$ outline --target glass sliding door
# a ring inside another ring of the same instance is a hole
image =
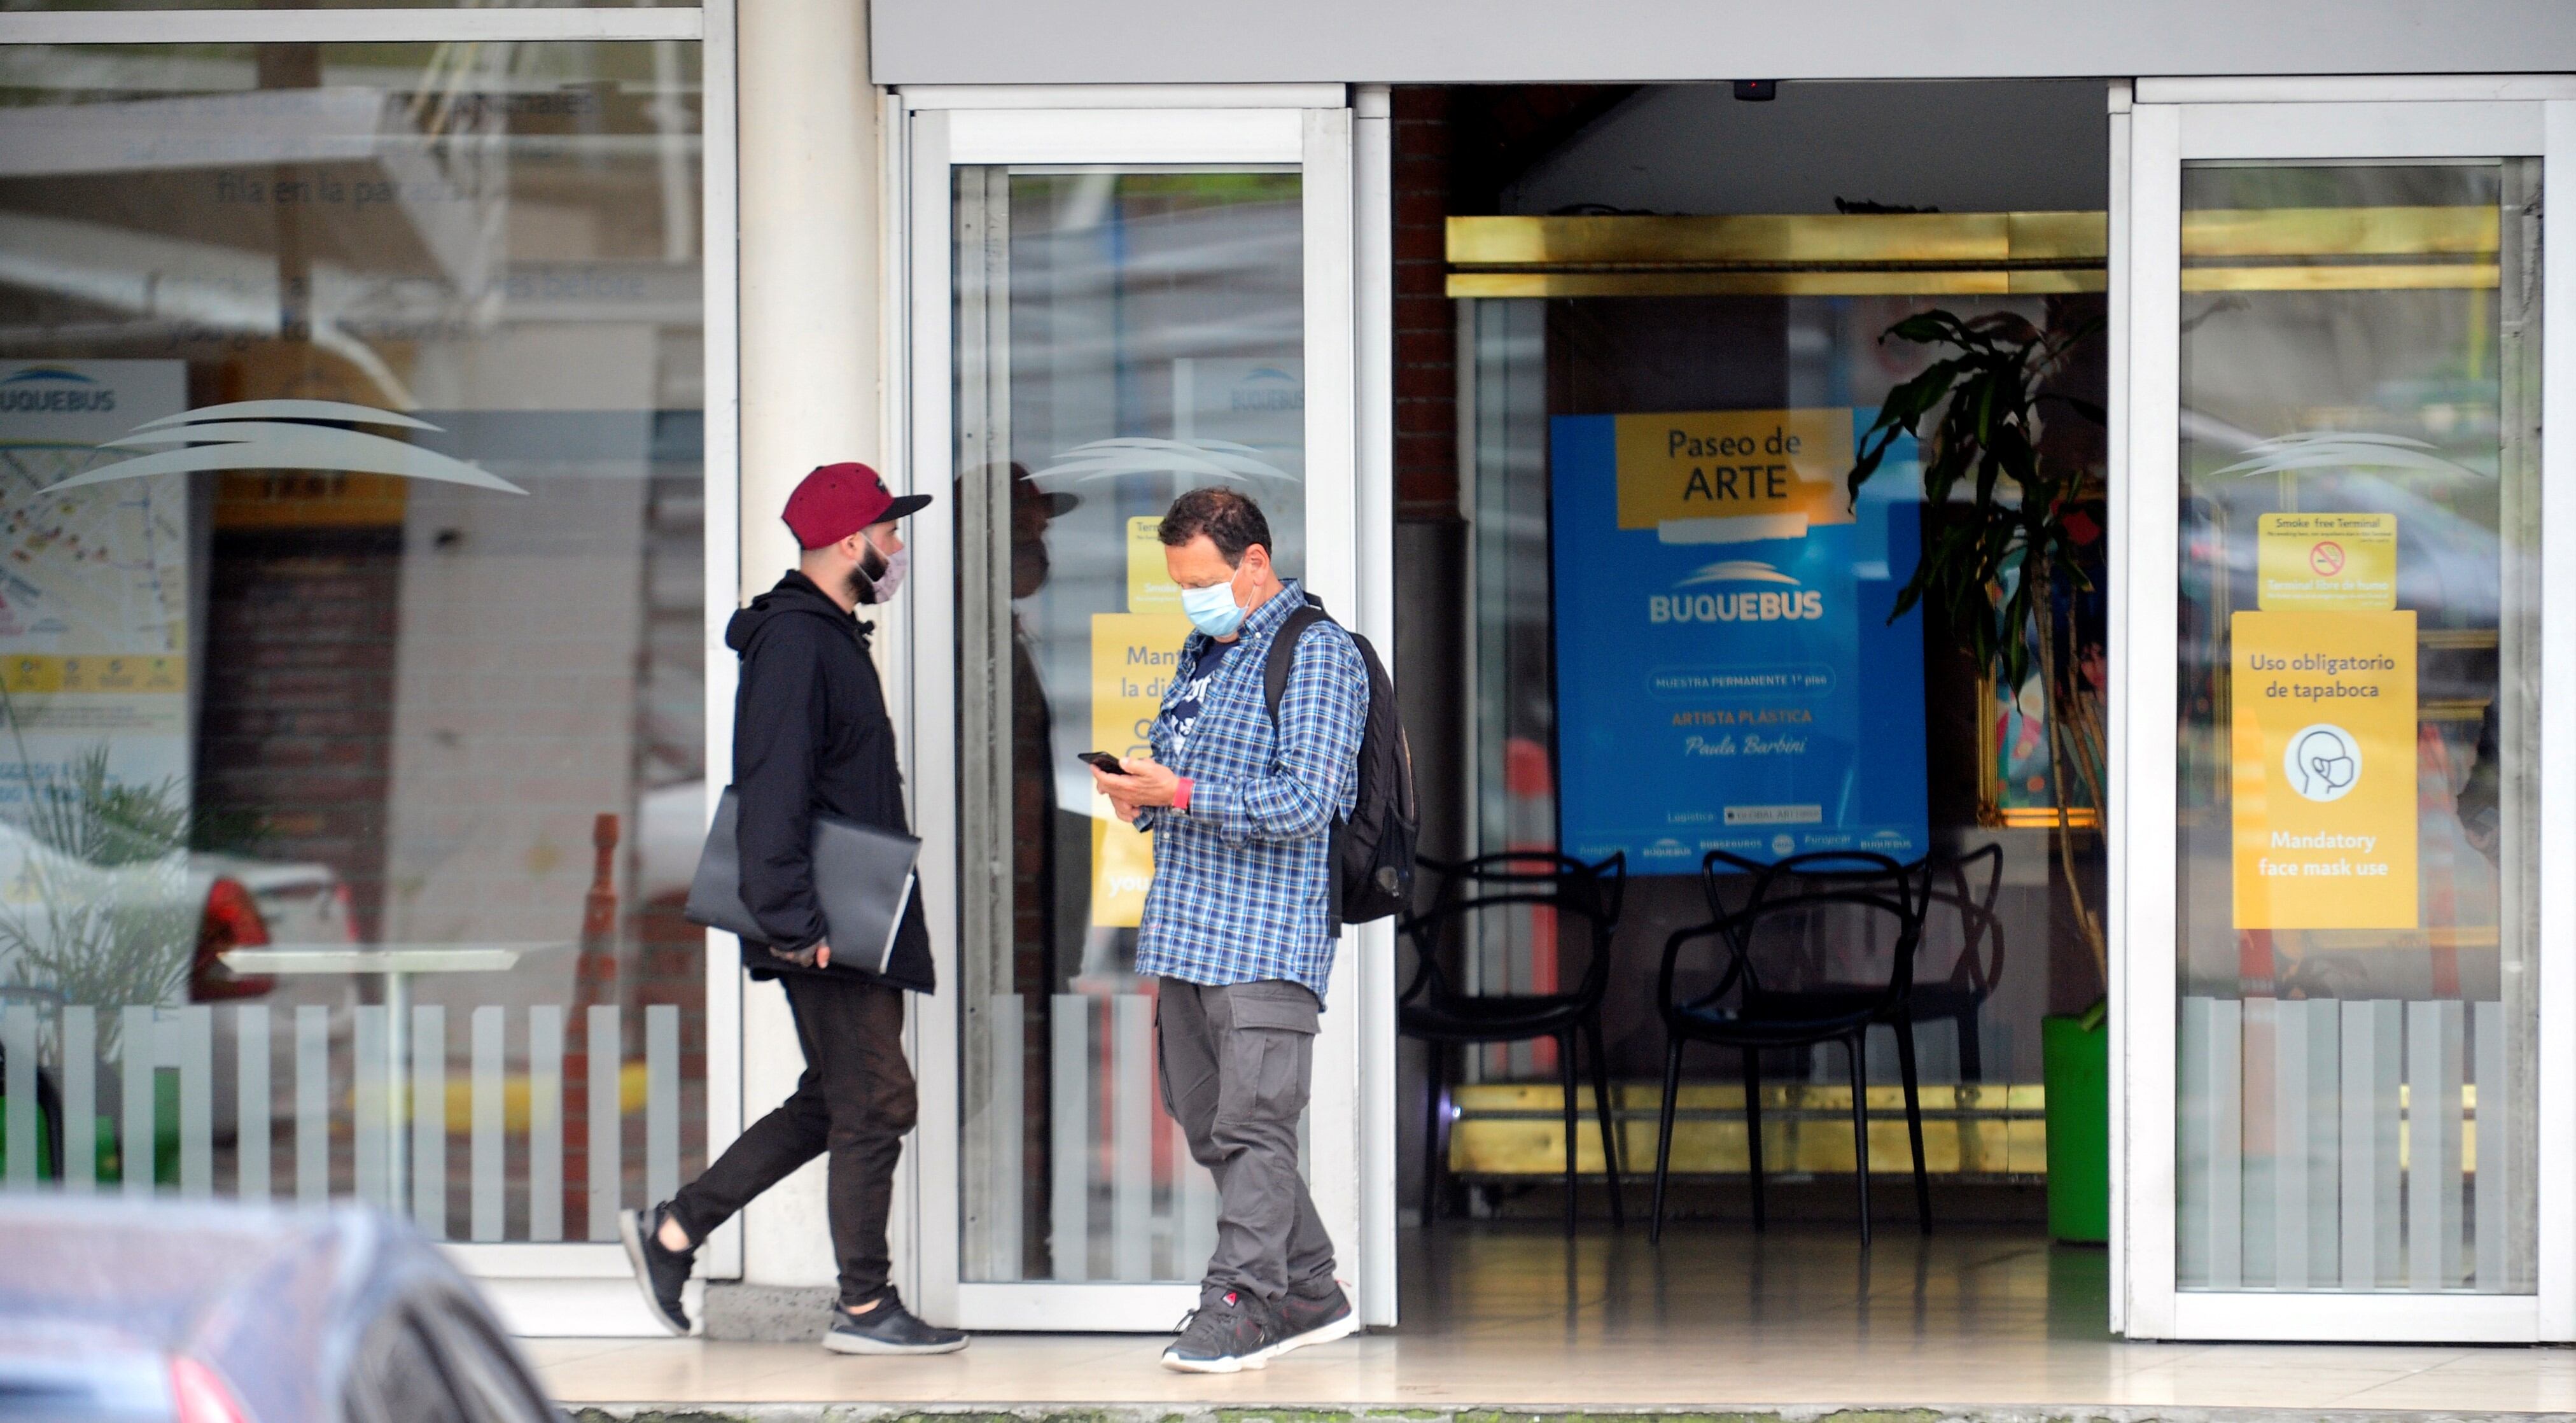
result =
[[[2567,378],[2543,362],[2543,105],[2353,105],[2291,104],[2139,109],[2133,281],[2132,494],[2170,522],[2140,528],[2168,548],[2133,555],[2132,657],[2147,667],[2169,648],[2174,682],[2137,694],[2127,735],[2140,760],[2175,726],[2164,777],[2131,784],[2129,834],[2169,844],[2171,881],[2131,878],[2132,985],[2162,979],[2129,1018],[2132,1080],[2170,1082],[2165,1102],[2132,1095],[2142,1160],[2170,1189],[2132,1195],[2131,1231],[2170,1236],[2139,1322],[2187,1337],[2533,1338],[2544,1257],[2539,1161],[2564,1089],[2542,1072],[2542,1038],[2567,1031],[2544,1006],[2542,781],[2543,549],[2550,523],[2539,421],[2546,380]],[[2293,1311],[2260,1303],[2278,1293],[2312,1297]]]
[[[1305,570],[1301,177],[1295,172],[1015,171],[1000,165],[956,168],[958,513],[961,855],[994,867],[960,902],[962,1264],[968,1281],[1194,1281],[1215,1241],[1215,1192],[1163,1108],[1153,1056],[1154,980],[1133,974],[1137,925],[1153,867],[1152,841],[1107,813],[1078,754],[1141,752],[1187,626],[1155,535],[1160,515],[1180,491],[1215,484],[1251,494],[1268,514],[1284,573]]]
[[[2178,1284],[2186,1289],[2531,1291],[2532,1267],[2534,717],[2538,474],[2530,397],[2538,352],[2536,158],[2453,164],[2186,164],[2181,339],[2183,574],[2180,866]]]
[[[953,1138],[953,1182],[925,1179],[925,1299],[953,1291],[958,1320],[987,1327],[1162,1327],[1188,1305],[1216,1236],[1216,1191],[1164,1108],[1155,1058],[1155,981],[1133,973],[1136,930],[1153,867],[1152,841],[1114,819],[1077,754],[1140,750],[1188,625],[1164,568],[1157,521],[1180,491],[1215,484],[1250,494],[1268,514],[1282,570],[1343,601],[1350,561],[1317,551],[1329,528],[1348,549],[1348,441],[1318,445],[1349,401],[1346,365],[1316,348],[1315,195],[1302,117],[1267,113],[1276,137],[1268,153],[1175,162],[1135,162],[1131,143],[1187,133],[1182,115],[1129,114],[1094,162],[1035,162],[977,161],[968,114],[916,119],[915,148],[954,135],[948,163],[916,165],[916,316],[946,329],[941,370],[916,346],[915,381],[940,383],[944,530],[924,525],[956,597],[944,630],[916,620],[924,727],[954,725],[953,759],[918,782],[954,792],[953,822],[922,828],[953,859],[954,953],[942,974],[955,996],[924,1040],[925,1126]],[[1354,1105],[1319,1094],[1311,1128],[1347,1135]],[[941,281],[935,308],[924,254],[935,251]]]

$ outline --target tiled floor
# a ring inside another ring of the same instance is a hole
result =
[[[1589,1234],[1572,1249],[1546,1227],[1445,1225],[1427,1241],[1408,1239],[1403,1328],[1299,1353],[1263,1371],[1227,1378],[1179,1377],[1154,1366],[1160,1339],[1093,1335],[986,1335],[959,1356],[899,1361],[836,1358],[811,1345],[711,1344],[693,1341],[533,1340],[526,1347],[567,1403],[1203,1404],[1552,1405],[1858,1405],[2231,1407],[2479,1412],[2576,1411],[2576,1351],[2461,1347],[2175,1345],[2120,1343],[2105,1334],[2106,1256],[2099,1250],[2053,1247],[2023,1231],[1961,1227],[1926,1240],[1891,1227],[1865,1260],[1845,1227],[1786,1225],[1759,1239],[1739,1227],[1675,1228],[1658,1252],[1638,1232]]]

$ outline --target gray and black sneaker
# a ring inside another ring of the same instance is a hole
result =
[[[666,1203],[646,1209],[624,1211],[619,1216],[620,1237],[641,1293],[656,1321],[670,1334],[684,1337],[693,1331],[685,1309],[682,1290],[692,1270],[696,1247],[674,1252],[661,1244],[658,1232],[671,1207]]]
[[[832,1309],[833,1321],[823,1340],[824,1348],[836,1353],[866,1355],[920,1355],[950,1353],[966,1348],[970,1338],[962,1331],[931,1326],[907,1311],[895,1290],[888,1288],[875,1308],[858,1315],[837,1305]]]
[[[1199,1307],[1185,1315],[1178,1328],[1179,1337],[1161,1354],[1161,1365],[1178,1373],[1225,1374],[1265,1367],[1280,1333],[1270,1309],[1256,1298],[1237,1291],[1211,1288],[1204,1293]]]
[[[1343,1339],[1357,1332],[1360,1323],[1343,1289],[1328,1276],[1320,1282],[1320,1293],[1313,1293],[1314,1285],[1292,1287],[1276,1308],[1278,1339],[1269,1349],[1269,1357],[1275,1358],[1302,1347]]]

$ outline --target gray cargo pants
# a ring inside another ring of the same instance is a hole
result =
[[[1211,988],[1164,976],[1157,1008],[1161,1088],[1166,1108],[1182,1127],[1195,1159],[1213,1173],[1220,1194],[1218,1241],[1204,1278],[1206,1287],[1241,1291],[1275,1304],[1293,1285],[1315,1294],[1333,1278],[1333,1248],[1299,1171],[1298,1122],[1308,1100],[1320,1004],[1301,984],[1277,979]]]

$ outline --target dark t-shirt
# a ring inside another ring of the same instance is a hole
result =
[[[1207,689],[1220,670],[1226,657],[1239,643],[1208,639],[1187,673],[1180,693],[1167,714],[1170,731],[1170,751],[1176,755],[1186,750],[1188,737],[1203,709]]]

